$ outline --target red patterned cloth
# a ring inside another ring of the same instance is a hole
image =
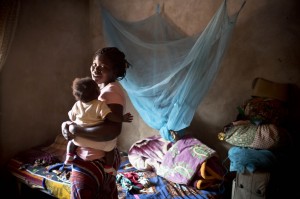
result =
[[[246,102],[243,107],[244,113],[247,118],[248,119],[253,122],[257,121],[261,122],[258,124],[273,124],[277,126],[281,126],[285,121],[288,113],[287,108],[284,102],[280,101],[281,100],[266,98],[254,97],[246,101]]]
[[[118,194],[116,182],[116,177],[104,171],[104,165],[103,160],[99,159],[92,161],[85,161],[79,158],[75,158],[73,162],[72,174],[70,179],[71,183],[72,192],[71,193],[71,198],[74,199],[118,199]],[[120,155],[118,149],[116,149],[115,158],[115,162],[113,166],[117,171],[120,164]]]

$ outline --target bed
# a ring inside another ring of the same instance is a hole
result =
[[[50,146],[44,147],[37,147],[20,153],[9,161],[8,166],[9,172],[17,179],[18,187],[27,186],[33,189],[38,190],[56,198],[66,199],[70,198],[70,184],[69,180],[70,172],[70,168],[62,164],[65,156],[66,140],[59,134]],[[122,160],[118,172],[116,180],[118,188],[118,195],[120,199],[130,198],[134,199],[138,198],[142,199],[145,198],[184,198],[207,199],[219,199],[224,197],[224,180],[210,181],[210,186],[202,187],[197,187],[197,183],[189,185],[176,183],[166,179],[153,170],[145,169],[138,169],[130,163],[130,159],[127,152],[121,152],[121,156]],[[22,195],[22,189],[19,189],[20,193],[18,194]],[[194,180],[199,184],[200,180]],[[200,181],[203,182],[204,178]]]

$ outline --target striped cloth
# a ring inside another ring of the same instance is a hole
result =
[[[116,182],[116,178],[115,176],[105,172],[103,160],[99,159],[91,161],[85,161],[76,156],[73,162],[73,166],[71,176],[70,178],[72,191],[71,196],[72,199],[118,199],[118,194]],[[120,165],[120,154],[117,148],[116,150],[115,157],[115,162],[113,167],[117,170]]]

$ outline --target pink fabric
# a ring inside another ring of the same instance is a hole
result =
[[[107,103],[105,104],[121,104],[124,108],[125,106],[126,100],[125,95],[123,89],[119,83],[117,82],[111,82],[113,83],[109,83],[108,85],[101,89],[101,93],[98,99],[103,101]]]
[[[171,147],[172,143],[163,139],[162,139],[160,135],[156,135],[141,140],[134,143],[130,149],[129,148],[128,157],[130,162],[135,168],[143,170],[155,170],[159,169],[159,167],[165,154],[170,147]]]

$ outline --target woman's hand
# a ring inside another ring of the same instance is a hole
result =
[[[75,137],[76,136],[69,131],[69,126],[74,123],[70,122],[72,121],[65,121],[67,122],[63,122],[61,127],[62,129],[62,134],[66,140],[69,140],[67,141],[74,139]]]
[[[65,139],[70,140],[75,138],[73,137],[78,137],[85,138],[89,140],[102,142],[103,141],[110,141],[114,139],[120,135],[122,128],[122,123],[118,123],[114,122],[106,121],[103,123],[95,126],[87,127],[82,127],[72,122],[68,121],[69,122],[64,122],[62,125],[62,133],[65,138]],[[116,114],[123,115],[123,106],[118,104],[108,104],[108,105],[112,111]],[[133,115],[129,114],[127,116],[129,121],[132,121],[132,116]]]

